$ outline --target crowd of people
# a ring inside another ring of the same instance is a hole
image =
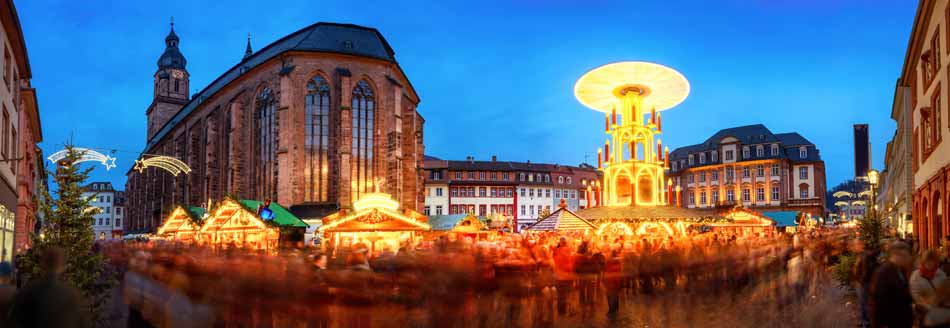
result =
[[[275,256],[238,249],[219,250],[159,242],[110,244],[103,249],[115,265],[125,268],[124,298],[131,309],[130,323],[139,322],[161,327],[211,326],[304,327],[434,327],[557,326],[569,322],[608,322],[617,318],[621,305],[638,297],[668,297],[672,295],[689,295],[684,304],[697,300],[737,296],[746,289],[767,294],[768,303],[789,304],[804,300],[824,273],[828,262],[846,249],[852,234],[845,230],[792,236],[781,234],[743,236],[709,233],[673,238],[641,238],[578,234],[507,234],[490,241],[474,241],[447,235],[425,243],[375,252],[362,243],[327,254],[318,249],[298,248]],[[687,324],[700,318],[675,318],[671,312],[663,320],[679,320]]]

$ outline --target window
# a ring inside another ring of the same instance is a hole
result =
[[[711,174],[711,181],[718,181],[718,177],[719,177],[718,171],[712,171]]]
[[[933,94],[931,101],[932,101],[933,115],[933,122],[932,135],[933,142],[934,146],[942,140],[941,119],[940,115],[942,111],[940,106],[940,102],[941,88],[940,84],[938,83]]]
[[[450,188],[451,196],[454,197],[459,197],[458,188],[454,187],[452,188]]]
[[[719,191],[717,190],[715,190],[711,192],[711,204],[715,205],[719,203]]]
[[[700,172],[699,174],[698,172],[699,182],[705,182],[706,178],[706,176],[705,172]]]
[[[502,175],[502,180],[508,181],[509,179],[509,173],[507,172],[503,172]]]
[[[122,208],[120,207],[118,207],[115,209],[116,213],[117,214],[121,215],[122,213]]]
[[[479,197],[486,197],[486,187],[479,187]]]
[[[469,197],[474,197],[476,196],[475,191],[475,187],[469,187],[468,186],[467,191]]]
[[[525,181],[525,175],[524,173],[520,173],[519,176],[519,181]]]
[[[771,189],[771,199],[772,201],[776,201],[780,200],[780,198],[779,191],[780,191],[779,187],[773,186]]]
[[[693,183],[694,181],[694,175],[692,174],[687,174],[687,182],[689,183]]]
[[[730,161],[734,159],[734,153],[732,150],[729,150],[725,151],[725,160],[726,160]]]
[[[354,186],[351,199],[358,200],[360,195],[365,192],[371,192],[374,176],[374,150],[375,118],[375,103],[374,92],[367,81],[361,79],[352,90],[351,108],[352,124],[352,150],[351,179]]]
[[[801,146],[799,149],[799,157],[802,158],[806,158],[808,157],[808,153],[807,148],[806,146]]]
[[[11,143],[12,151],[11,155],[14,159],[18,158],[19,153],[18,150],[18,145],[17,132],[15,128],[11,126]],[[11,167],[10,165],[12,171],[16,174],[16,169],[18,166],[15,161]]]
[[[772,144],[770,148],[771,148],[771,155],[774,156],[778,156],[779,152],[779,148],[777,144]]]
[[[934,78],[941,67],[940,57],[942,57],[942,53],[940,48],[939,37],[940,32],[939,29],[935,31],[933,36],[931,40],[932,64],[931,64]]]
[[[432,215],[430,211],[430,206],[424,206],[424,213],[427,217],[428,216]]]
[[[765,188],[763,187],[758,187],[757,190],[756,198],[757,202],[764,202],[765,200]]]
[[[734,190],[730,189],[729,188],[726,193],[727,202],[734,202],[735,200]]]
[[[545,196],[546,198],[550,198],[551,196],[551,189],[546,189],[545,192]]]
[[[568,177],[566,178],[567,184],[572,184],[572,177]]]
[[[677,164],[678,163],[674,162],[672,164],[672,170],[675,171],[677,170]]]
[[[484,172],[479,172],[479,180],[485,180],[486,178],[486,173]]]
[[[799,171],[800,179],[808,179],[808,167],[799,167]]]
[[[730,167],[729,166],[726,170],[726,181],[728,182],[732,182],[734,179],[734,168]]]
[[[771,167],[771,176],[779,176],[779,165],[777,164],[772,164]]]
[[[441,178],[441,172],[437,171],[431,171],[430,174],[430,179],[433,180],[440,180]]]
[[[699,163],[701,164],[705,164],[705,153],[700,153],[699,156]]]
[[[563,184],[564,182],[564,177],[562,176],[558,176],[557,179],[557,183],[559,184]]]
[[[688,206],[689,205],[695,205],[695,202],[694,193],[691,191],[687,193]]]
[[[119,227],[122,225],[121,222],[121,218],[116,218],[115,220],[115,224],[118,228]]]
[[[694,157],[691,153],[688,157],[688,163],[691,167],[694,163]]]
[[[718,160],[718,155],[717,151],[712,151],[711,153],[710,151],[711,162],[717,162]]]
[[[799,186],[799,198],[806,199],[804,198],[809,198],[808,184],[803,184]]]
[[[742,168],[742,177],[745,178],[749,178],[750,176],[750,168],[747,166],[746,166]]]
[[[458,171],[456,172],[455,173],[455,179],[460,180],[461,180],[463,175],[462,172]]]
[[[764,146],[762,145],[757,145],[756,148],[756,156],[759,157],[764,157]]]
[[[12,61],[10,52],[8,48],[4,48],[4,61],[0,64],[4,65],[2,67],[3,80],[7,89],[11,89],[10,79],[11,73],[14,67]]]
[[[487,206],[483,204],[481,205],[479,205],[479,216],[486,216],[487,214]]]
[[[443,195],[443,188],[440,187],[435,189],[435,195],[439,197],[442,197]]]
[[[540,182],[544,181],[542,179],[542,175],[540,174],[536,174],[535,179],[535,181]]]
[[[524,188],[520,188],[520,197],[525,197],[526,195],[526,189]]]
[[[498,197],[498,194],[499,188],[495,188],[494,187],[490,188],[490,193],[491,197]]]
[[[705,191],[701,191],[700,194],[700,205],[706,205],[706,199],[707,201],[706,195],[707,195]]]
[[[560,199],[561,197],[561,190],[557,189],[555,189],[554,192],[554,198],[556,199]]]
[[[306,100],[305,145],[305,162],[304,173],[306,201],[313,202],[328,201],[329,151],[329,129],[330,87],[326,80],[318,76],[308,81]],[[432,176],[433,180],[438,180],[441,172],[433,171]]]
[[[743,189],[742,192],[742,201],[745,202],[749,202],[751,201],[750,194],[750,190],[748,189]]]
[[[528,189],[529,193],[529,197],[533,198],[535,193],[535,189],[531,188]]]
[[[98,225],[103,225],[103,218],[98,218]]]
[[[254,181],[258,182],[255,186],[258,199],[264,199],[269,198],[276,199],[276,191],[278,172],[276,161],[276,155],[278,135],[277,103],[270,88],[264,87],[258,95],[254,120],[254,129],[255,133],[254,152],[257,158],[254,162],[253,170]]]
[[[750,158],[750,149],[748,146],[744,146],[742,149],[742,155],[743,159],[747,159]]]
[[[759,177],[763,177],[765,176],[764,169],[764,165],[760,165],[762,164],[758,165],[757,166],[757,176]]]
[[[535,214],[535,209],[534,205],[529,205],[529,212],[531,216],[534,216]]]
[[[111,207],[107,206],[106,208],[105,206],[105,213],[107,214],[111,214]]]
[[[443,215],[443,206],[441,205],[437,205],[436,208],[436,215]]]

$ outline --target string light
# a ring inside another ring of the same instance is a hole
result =
[[[165,170],[177,177],[180,173],[190,174],[191,168],[186,164],[176,158],[168,156],[156,156],[154,157],[140,159],[135,161],[134,169],[141,173],[148,167],[157,167]]]
[[[99,162],[106,167],[106,171],[116,167],[115,163],[116,159],[115,157],[109,156],[87,148],[74,147],[72,150],[77,153],[81,154],[80,158],[75,161],[75,163],[88,162]],[[69,149],[63,149],[49,156],[48,158],[52,163],[57,163],[67,157],[69,153]]]

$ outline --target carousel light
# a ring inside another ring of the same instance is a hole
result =
[[[76,163],[87,162],[99,162],[106,167],[106,171],[116,167],[116,158],[97,152],[97,151],[85,148],[73,147],[73,151],[81,154],[80,158],[74,162]],[[68,156],[69,150],[63,149],[49,156],[48,159],[55,164],[64,159]]]
[[[191,172],[191,168],[186,164],[176,158],[168,156],[154,156],[156,157],[143,158],[135,161],[134,169],[141,173],[148,167],[157,167],[163,169],[176,176],[182,173],[188,174]]]

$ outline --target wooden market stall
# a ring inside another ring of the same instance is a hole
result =
[[[331,249],[346,249],[358,244],[363,244],[373,251],[386,249],[397,250],[402,244],[416,241],[422,237],[421,233],[431,230],[427,216],[410,209],[400,209],[399,203],[388,194],[377,192],[365,194],[353,204],[352,209],[346,208],[322,218],[323,225],[317,230],[324,235],[324,239]]]
[[[280,205],[271,202],[266,208],[263,202],[252,200],[238,200],[228,197],[223,200],[208,216],[198,234],[197,242],[215,247],[240,247],[263,250],[275,250],[284,242],[302,241],[303,232],[308,225]],[[258,213],[265,208],[271,212],[263,219]]]
[[[166,217],[163,223],[157,230],[157,235],[162,238],[171,240],[187,242],[193,242],[197,233],[202,227],[204,218],[207,213],[206,209],[199,207],[187,207],[180,205],[175,207],[171,213]]]
[[[528,232],[540,232],[544,231],[551,232],[555,231],[560,232],[583,232],[585,233],[598,230],[598,226],[569,210],[563,204],[560,208],[554,212],[534,223],[522,229]]]
[[[732,234],[743,235],[774,231],[774,222],[763,214],[747,209],[739,207],[699,209],[692,209],[670,206],[617,206],[615,207],[597,207],[578,210],[579,215],[599,225],[598,234],[617,235],[633,235],[639,238],[656,239],[686,235],[693,231],[714,231]]]
[[[431,227],[431,235],[435,236],[437,235],[452,234],[456,236],[470,237],[477,240],[485,238],[490,232],[488,225],[473,214],[453,214],[449,215],[434,215],[428,217],[428,222]]]

